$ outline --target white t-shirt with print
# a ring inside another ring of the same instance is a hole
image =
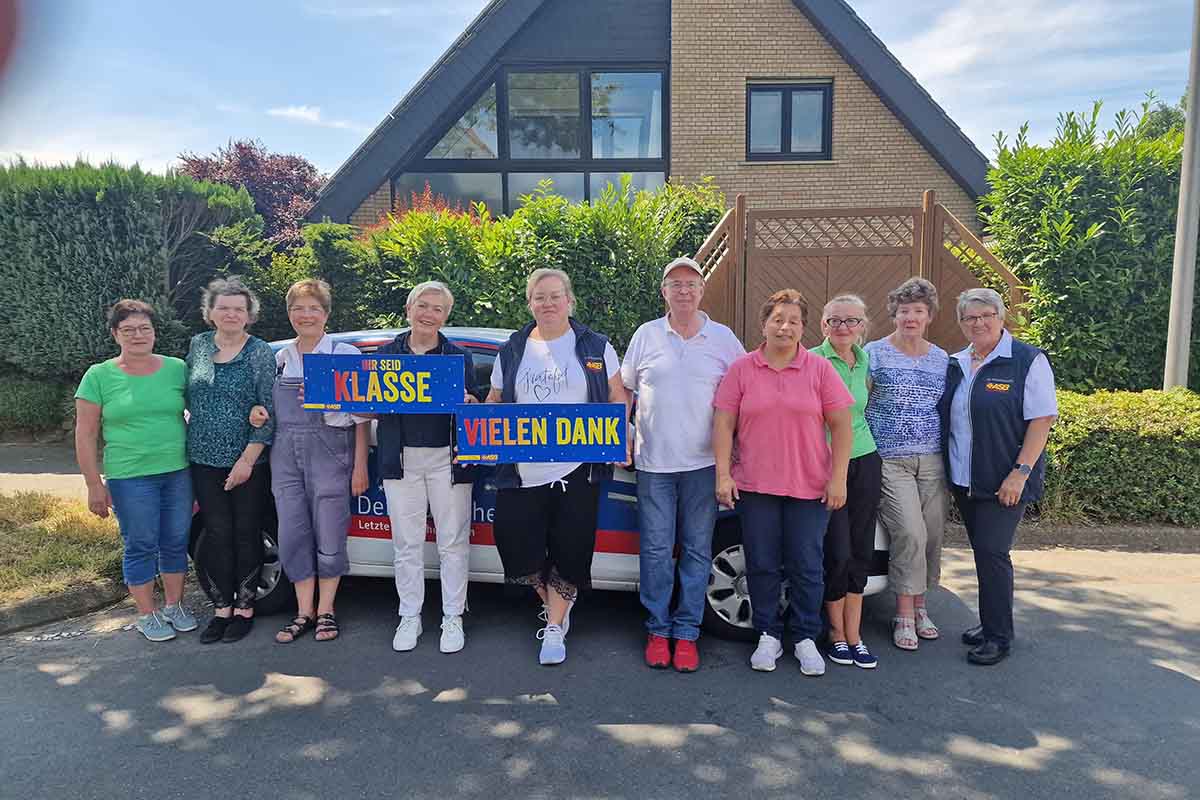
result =
[[[569,329],[565,335],[550,341],[529,338],[518,369],[515,386],[516,403],[588,403],[586,376],[575,350],[577,338],[573,329]],[[519,463],[518,468],[523,487],[541,486],[563,478],[581,465],[577,462],[552,462],[548,463]],[[606,377],[610,378],[619,372],[619,361],[614,348],[609,342],[605,348]],[[503,389],[504,379],[501,358],[494,360],[490,386],[498,391]]]

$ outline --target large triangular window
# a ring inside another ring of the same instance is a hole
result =
[[[449,130],[427,155],[428,159],[497,159],[498,153],[497,110],[496,89],[494,84],[489,87]]]

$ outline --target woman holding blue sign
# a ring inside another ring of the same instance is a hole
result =
[[[385,493],[393,541],[393,564],[400,620],[393,637],[393,649],[399,653],[414,650],[422,631],[421,616],[425,585],[423,554],[428,516],[431,511],[436,531],[443,613],[439,650],[444,653],[460,652],[466,644],[462,618],[467,602],[473,476],[470,469],[456,462],[454,455],[455,420],[453,414],[379,414],[377,431],[379,471]],[[436,280],[417,284],[409,293],[405,310],[410,329],[376,351],[376,355],[456,355],[464,358],[464,402],[477,402],[470,393],[474,384],[474,368],[471,354],[448,340],[441,332],[455,303],[449,287]]]
[[[324,330],[332,304],[331,289],[325,281],[307,278],[292,285],[286,295],[288,317],[298,337],[276,354],[276,378],[273,393],[277,429],[270,454],[271,486],[278,515],[279,551],[282,568],[293,584],[297,599],[297,615],[275,635],[278,643],[290,643],[314,628],[317,641],[335,640],[340,632],[333,605],[341,577],[349,570],[346,547],[351,497],[368,489],[369,421],[343,412],[307,412],[303,407],[304,354],[358,354],[359,350],[348,344],[335,342]],[[251,417],[252,425],[266,420],[265,412]]]
[[[546,625],[537,633],[542,642],[539,659],[542,665],[560,664],[566,659],[565,636],[569,628],[569,615],[580,589],[590,585],[600,485],[612,475],[611,464],[549,463],[500,464],[496,474],[497,493],[494,531],[507,582],[532,586],[541,598]],[[625,402],[625,393],[616,352],[605,337],[570,317],[575,304],[569,276],[559,269],[535,269],[527,280],[526,297],[534,321],[512,335],[501,349],[494,364],[488,402],[544,404]]]

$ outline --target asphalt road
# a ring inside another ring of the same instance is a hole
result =
[[[572,620],[568,663],[555,669],[536,666],[535,606],[489,585],[472,587],[467,650],[451,657],[437,652],[436,614],[427,612],[421,646],[410,655],[391,652],[393,592],[388,580],[349,580],[338,609],[345,630],[339,642],[278,646],[270,639],[280,619],[267,619],[241,644],[200,646],[192,634],[155,646],[122,627],[133,619],[127,605],[86,618],[0,638],[0,796],[6,798],[349,797],[696,798],[706,797],[1179,798],[1200,796],[1200,556],[1054,551],[1018,552],[1018,651],[998,668],[966,665],[956,633],[972,622],[973,578],[968,552],[948,550],[945,583],[929,604],[946,637],[910,655],[887,644],[887,605],[872,601],[867,636],[882,660],[876,672],[832,665],[824,678],[803,678],[789,652],[774,674],[753,673],[747,666],[750,645],[703,639],[703,670],[690,676],[648,670],[640,664],[641,613],[634,595],[599,593],[581,602]]]

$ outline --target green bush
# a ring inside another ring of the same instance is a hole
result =
[[[188,332],[183,321],[194,317],[198,288],[226,264],[227,251],[208,238],[226,226],[254,218],[253,205],[245,191],[171,174],[160,176],[112,164],[42,167],[19,162],[0,168],[0,301],[9,311],[0,322],[0,363],[32,375],[74,380],[91,364],[115,353],[115,345],[104,321],[108,306],[125,296],[152,302],[161,315],[158,350],[178,354],[186,344]]]
[[[67,400],[73,389],[62,382],[32,377],[7,370],[0,370],[0,433],[17,430],[24,431],[38,431],[52,429],[63,423]]]
[[[981,199],[980,214],[995,241],[993,248],[1028,289],[1028,324],[1022,336],[1050,353],[1059,386],[1076,390],[1157,388],[1162,386],[1183,133],[1175,129],[1154,136],[1144,107],[1141,120],[1126,112],[1118,113],[1113,131],[1099,132],[1099,103],[1088,116],[1069,112],[1061,117],[1056,138],[1047,146],[1030,144],[1024,127],[1011,146],[999,135],[996,165],[989,175],[992,191]],[[1193,337],[1189,386],[1200,389],[1200,337]]]
[[[626,177],[620,188],[610,187],[591,203],[573,204],[555,194],[547,181],[510,217],[493,218],[481,205],[462,213],[441,203],[420,203],[359,236],[348,226],[325,223],[305,228],[305,247],[253,273],[255,286],[282,285],[283,276],[314,275],[330,281],[335,291],[333,330],[404,324],[404,305],[411,287],[427,279],[441,280],[450,286],[456,298],[451,324],[517,328],[529,321],[524,292],[527,274],[539,267],[561,268],[571,275],[579,301],[575,316],[609,336],[617,347],[624,347],[640,323],[664,313],[659,287],[662,266],[674,256],[694,254],[724,212],[723,197],[710,181],[691,186],[669,185],[655,192],[633,192]]]
[[[1087,395],[1061,390],[1058,395],[1060,416],[1049,437],[1046,494],[1040,510],[1044,518],[1059,522],[1156,523],[1200,526],[1200,394],[1177,388],[1169,392],[1149,391],[1139,393],[1102,391]]]

